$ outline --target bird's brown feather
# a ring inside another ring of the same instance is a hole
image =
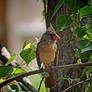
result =
[[[54,32],[54,30],[51,25],[51,31],[52,29],[51,33],[50,31],[44,33],[39,43],[38,43],[36,52],[37,58],[37,63],[39,67],[40,68],[41,68],[41,64],[42,62],[45,66],[45,68],[52,67],[54,64],[55,61],[55,66],[58,62],[58,52],[57,48],[56,39],[53,39],[52,35],[50,34],[55,34],[56,36],[56,32]],[[45,84],[47,88],[51,88],[55,87],[56,83],[54,71],[50,70],[52,71],[47,72],[50,74],[48,75],[50,76],[46,77],[45,82]]]

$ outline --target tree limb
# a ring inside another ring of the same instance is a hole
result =
[[[54,70],[66,70],[76,68],[81,68],[89,66],[92,66],[92,63],[83,63],[81,64],[72,64],[59,66],[53,66],[42,70],[38,70],[32,71],[22,74],[18,75],[14,77],[12,77],[6,80],[0,84],[0,89],[4,86],[13,81],[16,80],[26,77],[30,75],[38,74],[43,72],[47,72],[52,70],[56,71]]]

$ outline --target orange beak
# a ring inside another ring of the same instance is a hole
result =
[[[61,38],[60,37],[60,36],[56,34],[53,38],[56,40]]]

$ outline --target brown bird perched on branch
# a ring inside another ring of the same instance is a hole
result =
[[[51,67],[55,61],[56,64],[58,61],[58,55],[57,44],[56,43],[57,39],[61,38],[56,34],[56,33],[54,29],[50,23],[50,27],[48,29],[43,35],[40,41],[37,46],[37,52],[36,50],[37,59],[37,63],[39,67],[40,68],[41,68],[41,64],[42,62],[45,66],[45,68]],[[46,88],[51,88],[55,87],[56,83],[54,71],[50,70],[52,71],[47,72],[50,74],[48,75],[50,76],[46,77],[45,82]]]

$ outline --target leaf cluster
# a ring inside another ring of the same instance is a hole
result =
[[[82,61],[85,61],[92,62],[92,0],[59,0],[59,1],[56,6],[54,10],[54,12],[52,16],[52,18],[53,18],[62,6],[63,4],[69,8],[72,12],[71,14],[66,14],[58,16],[56,20],[56,31],[62,31],[67,28],[71,26],[72,25],[74,29],[74,31],[75,37],[76,35],[78,49],[76,51],[76,55],[79,56],[80,60],[79,58],[78,63],[82,63]],[[92,67],[87,67],[85,68],[84,68],[81,76],[80,79],[80,81],[82,77],[86,74],[86,78],[88,79],[92,77],[90,74],[92,71]],[[85,83],[84,83],[82,88],[82,92],[84,92],[84,90],[88,85],[89,83],[87,82]],[[75,80],[69,77],[65,77],[62,79],[68,80],[70,84],[71,79],[72,80]],[[88,88],[88,92],[91,92],[92,87],[92,83],[90,81],[90,87]]]

